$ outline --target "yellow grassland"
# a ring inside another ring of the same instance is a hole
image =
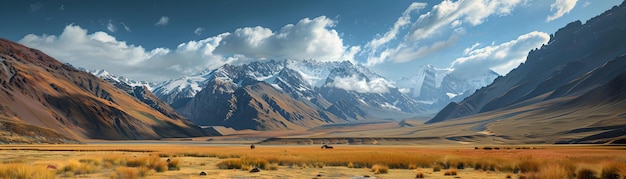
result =
[[[215,146],[152,144],[124,145],[36,145],[0,146],[0,161],[0,178],[50,178],[59,177],[70,178],[74,177],[103,178],[158,178],[167,177],[179,178],[198,177],[199,172],[205,171],[215,178],[250,177],[273,178],[277,177],[298,178],[311,178],[319,175],[342,178],[363,175],[374,175],[384,178],[398,178],[422,176],[429,178],[450,175],[473,178],[504,178],[508,176],[532,178],[573,178],[577,176],[590,175],[599,178],[619,176],[626,177],[626,147],[588,146],[562,146],[550,145],[535,147],[499,146],[500,150],[487,150],[466,146],[361,146],[339,145],[332,149],[321,149],[315,145],[299,146],[271,146],[259,145],[253,150],[244,145]],[[252,174],[247,171],[255,167],[261,168],[262,172]],[[45,169],[49,165],[55,165],[56,170]]]

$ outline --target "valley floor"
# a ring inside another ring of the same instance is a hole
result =
[[[626,171],[626,146],[551,145],[531,146],[526,145],[512,146],[477,146],[477,149],[466,145],[430,145],[426,146],[406,145],[335,145],[333,149],[320,149],[320,145],[258,145],[252,150],[249,145],[237,144],[223,144],[217,145],[207,144],[179,143],[162,141],[154,142],[66,145],[0,145],[0,178],[19,178],[9,176],[11,171],[22,171],[20,175],[29,175],[25,178],[265,178],[414,178],[419,175],[429,178],[501,178],[527,176],[545,178],[550,176],[571,177],[585,174],[586,171],[598,177],[608,174],[624,175]],[[257,174],[248,172],[254,167],[262,168]],[[205,172],[207,176],[200,176],[200,172]]]

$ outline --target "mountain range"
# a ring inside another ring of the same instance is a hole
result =
[[[465,77],[461,78],[457,74],[453,73],[453,69],[440,69],[429,65],[418,67],[416,75],[409,77],[405,77],[397,81],[396,84],[402,90],[414,99],[421,103],[427,104],[434,114],[451,102],[458,102],[474,93],[474,91],[490,84],[500,75],[491,70],[489,70],[482,73],[478,73],[469,78]]]
[[[472,91],[490,83],[498,75],[492,72],[466,81],[458,80],[446,72],[437,77],[423,74],[432,74],[433,67],[417,69],[419,73],[411,80],[419,80],[419,83],[412,83],[407,80],[398,81],[398,87],[401,83],[404,88],[396,87],[394,82],[385,78],[363,66],[346,61],[342,62],[322,62],[311,60],[266,60],[238,66],[228,64],[214,70],[207,70],[195,75],[171,80],[155,85],[153,90],[156,96],[168,103],[179,112],[194,122],[201,125],[221,125],[238,129],[278,130],[308,128],[322,124],[362,120],[398,119],[431,116],[449,102],[469,95]],[[431,92],[419,95],[419,89]],[[438,86],[431,85],[435,80],[439,80]],[[418,93],[410,92],[418,89]]]
[[[420,110],[415,102],[390,85],[380,85],[380,91],[369,91],[370,83],[374,81],[388,82],[379,75],[362,66],[353,64],[349,62],[327,62],[283,60],[269,60],[237,66],[231,65],[225,65],[209,72],[202,73],[193,77],[184,77],[157,85],[154,90],[156,95],[168,102],[180,112],[196,123],[203,125],[222,125],[239,129],[258,129],[265,130],[306,128],[322,124],[371,118],[377,118],[376,114],[372,112],[364,112],[368,109],[377,109],[381,111],[394,111],[398,113],[416,112]],[[344,79],[358,81],[365,84],[366,91],[357,92],[350,89],[337,88],[335,83]]]
[[[547,44],[530,52],[525,62],[505,76],[497,78],[492,84],[477,91],[467,98],[457,103],[453,101],[433,118],[425,123],[429,124],[472,119],[486,119],[481,125],[490,130],[507,134],[501,129],[507,129],[528,127],[527,132],[514,137],[525,138],[531,137],[560,136],[549,142],[559,143],[602,142],[612,142],[625,140],[626,95],[626,20],[626,3],[623,3],[584,23],[575,21],[560,29],[553,35]]]
[[[4,39],[0,39],[0,85],[0,121],[11,126],[20,126],[4,132],[0,136],[2,142],[59,142],[53,138],[63,139],[65,141],[78,141],[86,139],[158,139],[168,137],[182,137],[201,136],[205,134],[200,128],[184,118],[175,116],[176,112],[164,113],[158,111],[111,84],[97,77],[60,62],[36,49],[32,49]],[[41,129],[46,132],[31,132],[20,130]]]
[[[215,69],[208,69],[192,76],[185,76],[156,84],[138,81],[111,74],[103,70],[88,71],[64,64],[38,50],[0,38],[0,143],[74,143],[90,139],[159,139],[173,137],[193,137],[207,135],[198,125],[211,126],[223,126],[230,130],[254,129],[263,131],[286,130],[304,131],[320,126],[336,123],[395,121],[399,124],[396,128],[371,130],[354,133],[331,133],[324,137],[342,136],[413,137],[461,142],[516,143],[626,143],[626,44],[626,2],[584,23],[580,21],[572,22],[551,35],[548,43],[529,52],[526,62],[502,77],[491,70],[475,74],[471,77],[456,75],[453,69],[442,69],[427,65],[416,68],[411,76],[392,81],[364,66],[347,61],[339,62],[324,62],[312,60],[262,60],[240,65],[227,64]],[[418,119],[430,118],[423,123],[399,119]]]

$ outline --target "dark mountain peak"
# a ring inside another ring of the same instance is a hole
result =
[[[530,52],[525,63],[510,72],[506,76],[498,78],[490,85],[479,90],[456,105],[449,105],[429,122],[441,121],[490,111],[507,109],[522,105],[530,105],[553,98],[546,98],[557,89],[601,66],[611,59],[626,53],[626,20],[626,4],[622,2],[621,6],[615,7],[588,21],[584,25],[580,20],[570,23],[557,31],[548,44],[539,49]]]

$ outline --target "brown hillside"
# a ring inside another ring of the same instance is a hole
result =
[[[231,84],[215,80],[214,83],[201,91],[199,96],[194,99],[184,108],[183,113],[191,114],[191,111],[203,111],[194,113],[196,119],[205,119],[215,124],[231,127],[235,129],[278,130],[284,130],[305,129],[327,123],[331,123],[339,121],[335,116],[327,112],[314,109],[308,106],[301,101],[295,100],[288,95],[277,90],[266,83],[262,82],[257,82],[244,87],[235,89]],[[207,103],[212,100],[220,102]]]
[[[185,119],[173,119],[164,115],[112,85],[90,74],[77,70],[71,66],[62,63],[36,49],[32,49],[4,39],[0,39],[0,106],[0,115],[14,121],[19,121],[35,126],[47,128],[69,137],[79,139],[156,139],[166,137],[180,137],[199,136],[203,134],[199,128]]]

